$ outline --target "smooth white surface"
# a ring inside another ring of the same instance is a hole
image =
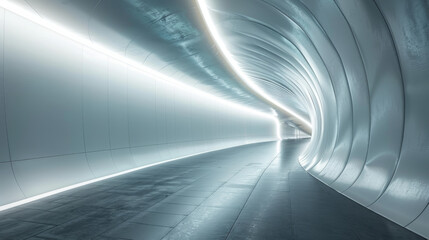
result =
[[[407,1],[338,1],[334,0],[318,1],[307,0],[293,1],[272,0],[251,2],[244,0],[205,0],[209,14],[231,56],[245,73],[259,80],[260,86],[269,89],[266,85],[286,86],[282,92],[269,92],[292,106],[298,105],[286,97],[295,95],[299,101],[304,101],[301,106],[306,107],[313,124],[311,142],[300,158],[301,165],[319,180],[366,207],[427,238],[429,192],[428,155],[428,83],[429,3],[423,0]]]
[[[112,56],[91,45],[85,45],[6,10],[3,41],[5,45],[4,59],[5,75],[4,104],[11,157],[0,167],[5,173],[0,176],[0,181],[6,185],[0,187],[1,194],[10,196],[0,199],[0,209],[5,209],[63,191],[114,176],[155,164],[200,153],[248,143],[277,140],[277,123],[275,117],[207,94],[141,66],[131,65]]]

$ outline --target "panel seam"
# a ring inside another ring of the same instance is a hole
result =
[[[386,25],[390,35],[393,46],[395,50],[395,54],[398,64],[398,66],[401,78],[402,88],[403,108],[403,112],[402,116],[403,120],[402,125],[402,136],[400,146],[400,150],[395,166],[393,173],[391,175],[389,180],[383,188],[376,200],[366,206],[369,207],[376,203],[384,194],[391,183],[393,179],[397,172],[399,163],[400,163],[401,157],[403,153],[403,146],[405,131],[405,120],[406,122],[405,111],[406,102],[405,93],[405,86],[403,73],[401,65],[401,63],[398,52],[397,44],[394,38],[393,33],[389,24],[384,14],[381,9],[378,5],[376,1],[377,0],[373,0],[374,3]]]
[[[3,95],[4,115],[5,125],[6,139],[8,150],[9,157],[9,161],[12,173],[14,177],[14,179],[22,195],[23,195],[25,199],[27,196],[24,192],[16,176],[15,171],[13,164],[11,152],[10,147],[9,134],[7,121],[6,100],[6,94],[5,87],[6,89],[5,68],[5,46],[6,36],[5,38],[6,32],[6,13],[9,12],[5,9],[4,8],[3,25],[3,41],[2,46],[3,44],[3,52],[2,56],[3,62]]]

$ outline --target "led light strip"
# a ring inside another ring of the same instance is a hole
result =
[[[223,103],[260,116],[268,118],[276,122],[277,128],[277,136],[279,137],[280,126],[277,118],[273,115],[261,112],[251,108],[232,102],[228,101],[216,96],[209,94],[198,89],[194,88],[143,65],[140,63],[118,54],[98,44],[96,44],[81,36],[53,22],[41,18],[36,14],[21,7],[17,4],[6,0],[0,0],[0,7],[46,28],[72,40],[80,44],[103,54],[137,69],[153,77],[158,80],[166,81],[193,92],[213,99]],[[212,150],[184,156],[147,165],[127,170],[117,173],[97,178],[58,189],[34,196],[20,200],[15,202],[0,206],[0,211],[2,211],[28,203],[50,196],[73,189],[90,184],[129,173],[151,167],[197,155],[214,151]]]
[[[44,198],[63,192],[77,188],[83,186],[97,182],[115,177],[133,172],[147,168],[178,160],[214,151],[215,150],[210,150],[212,151],[207,151],[189,155],[184,156],[159,162],[150,164],[127,170],[117,173],[101,177],[86,181],[58,189],[41,194],[11,203],[4,205],[0,206],[0,211],[2,211],[15,207],[28,203]]]
[[[203,95],[226,104],[229,106],[233,106],[252,113],[270,118],[275,118],[273,115],[259,111],[258,110],[229,101],[190,86],[165,75],[138,62],[117,53],[99,44],[92,42],[87,38],[73,32],[61,25],[43,18],[42,18],[34,12],[23,8],[17,3],[7,0],[0,0],[0,7],[1,7],[13,13],[52,31],[76,42],[82,45],[128,65],[149,75],[157,79],[169,82],[182,88],[198,94]]]
[[[311,123],[297,113],[291,109],[285,106],[273,98],[268,94],[260,87],[249,77],[243,72],[231,53],[230,53],[219,32],[209,12],[209,9],[206,3],[206,0],[197,0],[198,5],[203,17],[207,27],[211,35],[219,49],[227,61],[234,71],[243,81],[247,86],[253,90],[259,95],[266,100],[277,107],[283,110],[300,121],[304,124],[311,129],[312,127]]]

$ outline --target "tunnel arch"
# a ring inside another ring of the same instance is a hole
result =
[[[415,177],[411,169],[418,167],[427,169],[429,163],[424,157],[427,132],[425,125],[419,125],[421,130],[417,131],[416,123],[427,121],[428,109],[414,99],[428,99],[423,92],[428,90],[425,78],[429,62],[427,57],[429,37],[428,24],[428,3],[423,1],[318,1],[296,0],[292,1],[262,0],[246,5],[245,1],[219,1],[201,0],[209,11],[230,53],[254,82],[263,86],[262,82],[255,77],[255,72],[273,82],[292,82],[321,99],[319,107],[307,98],[288,93],[289,97],[306,102],[307,114],[312,116],[312,139],[310,145],[301,156],[300,163],[310,173],[324,183],[364,206],[424,236],[429,235],[423,223],[428,221],[427,207],[429,200],[427,193],[429,176],[421,171]],[[307,76],[298,75],[286,65],[293,61],[308,65]],[[257,47],[266,45],[278,50],[279,58],[274,56],[267,47]],[[292,43],[301,54],[288,50],[286,42]],[[270,74],[284,68],[285,76]],[[309,88],[306,81],[315,86],[319,91]],[[281,37],[285,39],[279,46],[277,42]],[[275,61],[285,61],[281,65]],[[263,29],[271,29],[270,33]],[[308,77],[312,71],[314,76]]]

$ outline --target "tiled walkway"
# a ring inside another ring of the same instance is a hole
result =
[[[0,213],[0,239],[143,239],[147,240],[156,239],[313,239],[321,240],[350,239],[423,239],[416,235],[353,202],[325,186],[306,173],[300,166],[297,160],[299,153],[308,140],[286,140],[282,144],[272,143],[253,144],[209,153],[164,164],[93,184]]]

